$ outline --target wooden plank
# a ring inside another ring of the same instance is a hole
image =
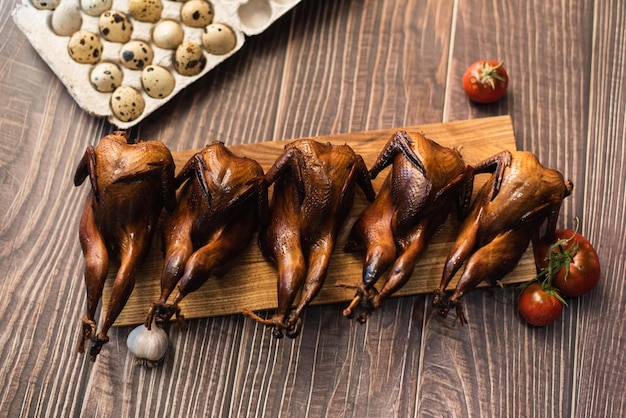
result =
[[[626,6],[623,1],[603,0],[594,3],[594,31],[590,69],[591,76],[587,78],[590,90],[588,127],[585,131],[583,140],[577,141],[584,149],[585,159],[579,163],[582,180],[579,185],[582,207],[581,233],[596,247],[600,259],[601,275],[599,284],[590,294],[578,299],[578,308],[573,336],[576,356],[573,361],[571,381],[576,382],[571,391],[572,407],[571,416],[589,416],[601,414],[605,411],[619,411],[605,413],[625,415],[626,395],[623,390],[606,390],[607,387],[615,387],[626,379],[626,351],[623,346],[626,341],[626,272],[624,262],[626,258],[626,241],[623,234],[626,229],[626,212],[623,207],[626,197],[626,163],[624,149],[624,139],[626,135],[626,59]],[[593,77],[596,68],[611,68],[612,77],[606,78]]]
[[[189,319],[240,313],[243,309],[266,310],[276,308],[276,268],[263,258],[254,237],[248,248],[229,272],[222,278],[211,277],[201,289],[187,296],[180,304],[183,314]],[[510,118],[506,116],[401,128],[412,134],[421,132],[443,145],[459,147],[467,163],[473,164],[504,149],[515,149],[515,141]],[[350,227],[367,202],[361,193],[357,193],[354,206],[341,231],[324,286],[313,303],[324,304],[349,301],[353,296],[354,290],[336,287],[336,281],[357,283],[361,279],[362,253],[345,253],[343,248]],[[426,252],[418,263],[410,280],[395,296],[431,293],[439,284],[442,268],[451,244],[455,238],[455,222],[451,217],[442,227],[432,240]],[[155,242],[146,263],[138,273],[135,288],[127,304],[115,323],[116,326],[133,325],[143,322],[152,303],[158,299],[160,292],[160,277],[163,261],[159,243]],[[321,136],[317,140],[349,144],[356,152],[362,155],[368,166],[372,164],[395,129],[388,129],[348,134]],[[289,140],[282,140],[255,144],[231,146],[233,152],[256,159],[267,171]],[[526,254],[516,269],[506,277],[504,283],[514,283],[527,280],[534,274],[534,264],[530,255]],[[195,150],[174,152],[177,167],[182,167]],[[103,307],[107,306],[115,271],[110,271],[103,294]],[[384,172],[374,181],[374,188],[378,190],[385,176]],[[476,191],[488,176],[477,177],[475,189]],[[457,285],[455,279],[449,287]]]

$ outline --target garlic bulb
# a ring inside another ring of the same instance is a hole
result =
[[[149,330],[143,323],[132,330],[127,339],[127,347],[133,353],[137,359],[137,363],[147,367],[155,367],[164,356],[168,348],[169,342],[167,333],[161,328],[157,326],[154,320]]]

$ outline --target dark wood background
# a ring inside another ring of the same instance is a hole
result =
[[[116,328],[95,365],[73,351],[86,302],[82,274],[84,264],[77,237],[78,220],[87,188],[72,186],[73,171],[85,148],[112,130],[113,126],[82,111],[13,23],[10,14],[17,0],[0,2],[0,366],[0,416],[371,416],[534,416],[539,417],[626,416],[626,285],[624,280],[626,175],[624,147],[626,128],[626,4],[620,0],[525,1],[437,0],[411,1],[305,0],[262,34],[248,39],[242,50],[130,131],[131,136],[164,141],[172,151],[199,148],[213,139],[235,144],[395,127],[508,114],[512,118],[518,148],[535,152],[543,163],[561,170],[576,186],[562,209],[560,225],[571,227],[580,218],[580,230],[597,247],[603,268],[600,285],[590,294],[570,302],[561,320],[541,330],[529,327],[517,315],[515,288],[474,291],[463,298],[470,325],[452,327],[452,318],[442,320],[430,307],[430,295],[392,299],[363,326],[341,317],[342,306],[317,306],[307,310],[299,339],[275,341],[263,327],[238,315],[190,321],[187,332],[171,327],[172,349],[159,369],[136,368],[125,344],[130,328]],[[503,59],[511,76],[508,93],[500,103],[479,107],[468,102],[459,83],[466,65],[482,58]]]

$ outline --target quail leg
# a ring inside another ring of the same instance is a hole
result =
[[[244,250],[250,241],[241,237],[250,237],[255,224],[254,220],[255,214],[254,209],[249,211],[248,218],[243,217],[231,222],[209,242],[191,255],[186,263],[184,272],[178,284],[178,289],[172,305],[166,305],[169,312],[169,317],[175,312],[181,319],[185,318],[179,313],[179,302],[189,294],[198,290],[211,276],[223,273],[228,263]]]
[[[301,315],[304,310],[313,300],[316,297],[323,285],[327,274],[331,256],[334,248],[334,241],[331,235],[318,241],[312,248],[309,255],[309,265],[298,305],[291,313],[287,322],[287,337],[294,338],[299,334],[301,326]]]
[[[489,243],[476,251],[469,259],[453,293],[449,298],[447,307],[440,309],[441,316],[445,316],[452,307],[456,308],[458,318],[462,324],[467,322],[460,305],[460,299],[466,292],[473,289],[481,282],[485,280],[492,282],[500,279],[510,272],[517,264],[528,246],[530,239],[530,233],[526,230],[513,230],[498,236]]]
[[[131,294],[134,287],[135,281],[134,273],[145,254],[151,240],[151,236],[147,233],[145,234],[136,233],[133,238],[120,245],[127,250],[121,255],[120,267],[118,271],[112,287],[106,316],[102,328],[95,337],[92,338],[92,346],[90,351],[91,361],[95,361],[103,345],[109,341],[108,332],[121,312]]]
[[[109,258],[106,246],[102,236],[94,221],[93,212],[91,208],[92,197],[87,199],[80,224],[79,237],[85,260],[84,278],[86,287],[87,297],[87,313],[82,319],[82,329],[77,348],[78,353],[84,353],[84,342],[90,340],[96,333],[95,315],[98,304],[101,298],[106,276],[107,278]]]
[[[176,287],[185,270],[185,266],[189,258],[193,252],[193,248],[188,229],[183,227],[177,230],[179,232],[174,236],[168,237],[164,247],[167,249],[164,266],[161,277],[161,294],[159,299],[152,307],[145,322],[145,326],[150,328],[154,318],[157,317],[163,319],[171,317],[169,306],[167,300]]]

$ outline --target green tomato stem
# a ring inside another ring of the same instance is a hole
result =
[[[566,306],[567,304],[558,291],[553,287],[552,282],[554,275],[558,273],[561,269],[565,269],[564,278],[566,280],[569,274],[571,263],[578,250],[578,245],[577,241],[566,249],[563,247],[575,238],[576,232],[570,237],[559,240],[550,246],[548,257],[548,265],[540,270],[537,275],[531,282],[540,280],[542,289],[548,294],[554,296]]]
[[[479,82],[482,84],[487,84],[494,90],[496,89],[496,85],[494,79],[502,82],[505,80],[496,71],[501,68],[504,62],[500,61],[496,66],[492,66],[485,60],[479,74]]]

